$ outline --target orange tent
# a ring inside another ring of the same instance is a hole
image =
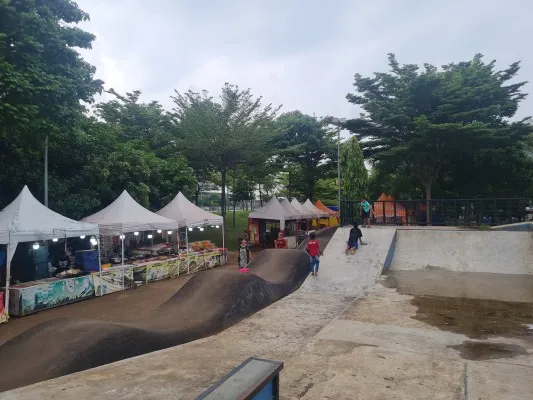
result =
[[[390,195],[382,193],[376,202],[375,201],[373,206],[374,212],[374,217],[377,223],[385,223],[387,219],[393,219],[393,221],[396,216],[395,224],[401,223],[406,225],[407,219],[407,215],[405,207],[402,204],[394,202],[394,198]]]
[[[327,207],[319,200],[318,199],[315,203],[315,207],[323,211],[329,215],[328,222],[329,220],[329,226],[335,226],[339,225],[340,221],[339,213],[332,210]]]
[[[339,215],[338,212],[336,212],[332,210],[327,207],[319,200],[318,199],[315,203],[315,207],[316,207],[322,211],[323,211],[331,215],[337,216]]]

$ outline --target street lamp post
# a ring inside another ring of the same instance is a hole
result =
[[[346,118],[333,118],[332,123],[337,125],[337,156],[338,178],[338,196],[339,214],[340,216],[341,208],[341,178],[340,155],[340,136],[341,126],[346,122]]]
[[[48,207],[48,134],[46,134],[45,139],[44,163],[44,203],[45,207]]]

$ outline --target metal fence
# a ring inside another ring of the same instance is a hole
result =
[[[456,199],[414,200],[372,201],[373,210],[372,223],[380,225],[417,225],[422,226],[426,225],[441,226],[490,226],[521,222],[526,220],[526,200],[522,198],[496,198],[492,199]],[[341,225],[350,225],[354,220],[361,221],[360,203],[356,201],[341,201]]]

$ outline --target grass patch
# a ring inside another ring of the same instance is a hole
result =
[[[235,228],[233,225],[233,211],[227,213],[225,220],[225,243],[228,250],[236,250],[238,246],[238,240],[242,235],[243,231],[247,228],[249,211],[237,211],[235,214]],[[192,230],[194,231],[188,233],[189,242],[206,240],[210,240],[218,246],[222,246],[222,234],[221,229],[217,229],[206,227],[203,233],[196,229]]]

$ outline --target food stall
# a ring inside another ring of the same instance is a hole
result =
[[[6,282],[3,290],[4,320],[10,315],[23,315],[94,296],[94,290],[93,281],[90,275],[76,276],[84,273],[79,270],[70,269],[55,273],[54,277],[50,277],[50,265],[47,261],[32,265],[33,273],[29,276],[47,276],[46,278],[18,283],[11,285],[12,261],[19,243],[32,242],[33,257],[38,253],[42,243],[46,241],[58,242],[59,238],[86,237],[92,236],[91,241],[98,245],[99,226],[93,224],[75,221],[52,211],[37,201],[25,185],[17,198],[0,212],[0,244],[6,244]],[[22,268],[19,264],[15,268]]]
[[[250,213],[248,221],[248,229],[251,233],[249,237],[253,238],[252,244],[257,245],[262,244],[267,247],[276,246],[276,241],[280,232],[282,232],[284,237],[289,236],[296,231],[296,224],[297,220],[302,218],[301,214],[292,208],[284,207],[275,196],[269,201],[263,207]],[[287,243],[287,247],[296,248],[296,241],[295,237],[291,243]]]
[[[180,227],[184,227],[185,231],[185,248],[187,252],[190,252],[190,248],[188,238],[188,232],[192,231],[196,228],[202,231],[209,227],[216,229],[221,229],[222,239],[222,248],[225,248],[224,221],[223,217],[209,212],[197,206],[190,201],[180,192],[179,192],[171,202],[157,212],[157,214],[180,222]]]

